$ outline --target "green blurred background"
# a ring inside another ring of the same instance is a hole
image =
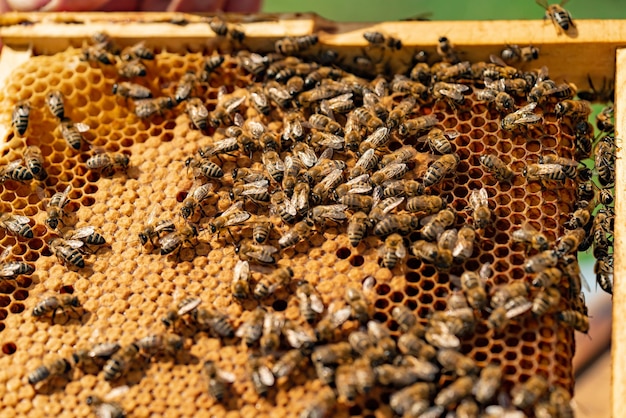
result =
[[[264,0],[263,11],[268,12],[314,12],[329,19],[341,21],[374,21],[397,20],[416,16],[425,13],[431,13],[431,20],[488,20],[501,19],[505,20],[522,19],[541,19],[543,15],[542,8],[532,0],[514,0],[510,1],[494,0],[442,0],[438,1],[412,0]],[[613,19],[626,18],[626,2],[622,0],[572,0],[565,5],[574,18],[595,19]],[[556,2],[548,0],[549,4]]]

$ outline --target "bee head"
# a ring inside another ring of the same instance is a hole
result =
[[[112,88],[112,93],[115,94],[117,93],[119,85],[116,83],[115,83]]]

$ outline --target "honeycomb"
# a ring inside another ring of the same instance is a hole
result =
[[[121,80],[113,67],[81,61],[78,48],[50,56],[35,56],[14,71],[0,95],[3,121],[8,127],[15,102],[28,99],[31,105],[31,121],[24,137],[11,132],[4,140],[3,160],[7,163],[21,157],[25,146],[39,145],[49,177],[39,185],[8,180],[1,185],[3,211],[30,217],[35,238],[28,240],[13,236],[0,229],[0,247],[13,246],[13,257],[34,264],[36,273],[13,280],[0,280],[0,333],[3,353],[0,357],[0,394],[3,416],[91,417],[92,410],[84,401],[90,394],[106,395],[112,386],[129,385],[128,392],[116,401],[132,416],[293,416],[311,403],[322,387],[311,366],[302,369],[286,381],[279,380],[266,399],[258,396],[246,374],[249,350],[238,338],[220,339],[202,332],[189,335],[181,353],[134,364],[124,376],[112,384],[97,375],[76,371],[39,389],[26,383],[28,374],[54,356],[69,358],[76,348],[89,347],[100,342],[118,342],[123,346],[150,334],[164,332],[159,320],[184,297],[198,296],[204,304],[227,314],[236,328],[248,319],[258,303],[295,321],[301,321],[298,302],[289,289],[280,289],[261,302],[251,299],[236,303],[229,290],[238,258],[231,236],[201,231],[196,245],[185,244],[178,255],[166,257],[143,248],[138,238],[152,209],[158,206],[161,217],[178,217],[180,204],[195,183],[184,162],[200,148],[212,143],[212,138],[192,128],[182,105],[145,120],[134,115],[132,101],[112,94],[112,87]],[[494,222],[480,233],[471,258],[446,273],[410,254],[392,270],[379,266],[380,237],[368,236],[355,248],[350,245],[344,225],[321,228],[309,238],[277,253],[278,265],[292,267],[295,279],[304,279],[316,287],[326,305],[343,300],[346,286],[360,287],[369,276],[375,280],[370,300],[374,319],[387,324],[395,337],[400,327],[391,317],[392,308],[403,305],[413,310],[424,324],[434,311],[445,311],[454,287],[452,277],[490,262],[494,273],[486,283],[490,294],[500,285],[528,278],[523,266],[528,258],[526,246],[511,240],[511,233],[527,222],[554,242],[563,232],[563,226],[574,209],[576,190],[567,183],[544,186],[539,182],[528,182],[518,173],[542,153],[555,153],[573,159],[573,132],[568,118],[557,119],[552,102],[544,106],[543,136],[501,130],[501,115],[490,105],[476,99],[474,86],[461,106],[453,107],[444,100],[421,104],[419,114],[436,114],[439,127],[460,133],[453,141],[460,160],[455,172],[432,189],[448,199],[457,212],[456,228],[470,221],[468,201],[471,190],[486,188]],[[493,363],[502,365],[507,390],[537,374],[547,377],[550,383],[573,390],[574,331],[557,320],[554,314],[520,316],[501,332],[491,331],[485,323],[489,312],[482,312],[473,335],[462,340],[461,350],[482,366]],[[72,186],[66,221],[73,229],[92,224],[111,244],[85,257],[85,269],[63,266],[46,243],[56,235],[45,227],[45,203],[35,189],[43,187],[48,196]],[[145,61],[149,74],[139,81],[154,92],[172,92],[184,73],[201,71],[204,54],[160,52],[155,61]],[[66,117],[90,125],[80,152],[69,149],[45,103],[46,94],[53,89],[64,94]],[[210,77],[204,96],[210,112],[217,104],[219,87],[245,88],[256,80],[229,57]],[[387,388],[374,388],[368,395],[335,405],[332,416],[392,416]],[[69,311],[65,320],[36,320],[30,313],[43,295],[71,293],[83,302],[78,315]],[[108,177],[87,169],[85,163],[97,148],[130,156],[129,170]],[[224,401],[218,403],[209,396],[202,368],[207,359],[237,377]],[[486,153],[497,155],[517,173],[511,183],[498,182],[478,161]],[[233,185],[226,175],[217,190],[202,205],[208,219],[230,207],[228,192]],[[250,155],[221,156],[221,166],[226,174],[236,167],[262,168],[259,151]],[[394,136],[387,147],[392,151],[404,145],[424,146],[411,137],[402,140]],[[235,237],[251,238],[251,227],[233,227]],[[264,119],[267,125],[282,120],[277,110]],[[272,217],[279,233],[290,228]],[[353,320],[343,325],[344,334],[356,328]],[[419,179],[416,169],[402,177]],[[413,232],[405,238],[414,242],[419,235]],[[222,139],[223,133],[217,129],[213,140]],[[348,167],[356,160],[346,153]],[[263,210],[247,204],[250,213]],[[249,117],[255,112],[243,105]],[[561,309],[571,303],[564,298]],[[272,231],[271,242],[279,236]]]

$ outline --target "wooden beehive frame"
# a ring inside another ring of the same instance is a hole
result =
[[[409,64],[412,52],[419,48],[434,52],[438,36],[447,36],[464,54],[464,58],[473,61],[484,60],[491,54],[497,54],[504,44],[535,45],[541,49],[540,58],[533,66],[547,65],[552,78],[573,82],[580,87],[586,87],[588,74],[598,85],[604,79],[615,79],[616,95],[616,137],[621,137],[626,129],[626,119],[622,110],[626,107],[626,101],[620,93],[626,90],[626,51],[620,48],[626,41],[626,22],[609,20],[577,20],[577,32],[571,36],[558,35],[550,23],[542,21],[393,22],[370,24],[331,22],[313,15],[283,15],[223,16],[230,21],[239,21],[247,35],[246,46],[252,49],[265,48],[273,41],[282,37],[319,33],[320,43],[341,52],[358,51],[367,45],[362,35],[363,30],[375,30],[400,38],[405,46],[403,55],[398,56],[398,65]],[[70,46],[78,47],[96,31],[105,31],[123,43],[130,44],[144,40],[149,44],[169,49],[209,47],[215,36],[206,23],[205,16],[161,13],[60,13],[50,14],[28,13],[9,13],[0,17],[0,37],[4,45],[0,58],[0,86],[14,68],[35,54],[52,54],[63,50]],[[612,339],[613,361],[612,410],[614,416],[620,416],[626,404],[626,330],[614,326]],[[622,167],[623,145],[618,141],[618,155],[616,169],[616,236],[624,236],[626,226],[622,223],[623,203],[626,198],[626,167]],[[615,282],[613,313],[617,325],[626,314],[626,286],[616,277]],[[615,239],[615,272],[625,269],[626,248],[619,239]],[[0,126],[0,137],[6,137],[7,126]],[[173,25],[171,20],[186,21],[186,25]]]

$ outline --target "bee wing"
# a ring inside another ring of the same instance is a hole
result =
[[[270,254],[274,254],[278,252],[278,249],[270,245],[260,245],[260,246],[263,250],[264,251]]]
[[[294,193],[290,202],[290,206],[294,207],[297,211],[304,208],[308,205],[309,197],[306,191],[307,190],[303,188],[298,190],[298,193]]]
[[[0,277],[15,277],[18,273],[18,271],[22,268],[22,264],[17,262],[11,262],[4,264],[0,265]]]
[[[561,165],[557,164],[536,164],[537,169],[536,171],[536,175],[542,176],[547,175],[553,174],[553,173],[562,171]]]
[[[395,197],[390,197],[385,199],[380,202],[380,205],[384,206],[383,214],[386,214],[390,212],[397,207],[403,202],[405,198],[403,197],[393,196]]]
[[[338,168],[332,171],[325,177],[321,180],[319,184],[320,184],[327,188],[332,187],[339,183],[336,183],[342,178],[343,172],[343,170]]]
[[[490,262],[488,262],[483,264],[479,270],[479,277],[484,281],[485,281],[490,277],[491,277],[493,272],[492,271]]]
[[[245,100],[247,96],[240,96],[242,97],[231,99],[233,100],[229,101],[225,107],[226,113],[231,114],[235,112]]]
[[[473,190],[469,197],[469,201],[471,208],[475,209],[481,206],[488,206],[488,196],[487,192],[485,188],[480,188],[482,189],[477,189]]]
[[[73,124],[74,128],[75,128],[81,133],[83,133],[88,131],[91,129],[90,126],[84,123],[79,122]]]
[[[239,260],[236,265],[234,269],[233,276],[233,281],[236,281],[244,279],[245,281],[250,275],[250,267],[248,261]]]
[[[243,116],[241,114],[237,113],[236,113],[233,118],[233,122],[235,125],[239,127],[243,127],[245,120]]]
[[[366,173],[352,179],[345,183],[348,185],[352,185],[362,183],[368,183],[369,181],[369,174]],[[373,149],[368,150],[369,151]]]
[[[333,327],[339,327],[351,317],[352,311],[350,306],[346,306],[338,310],[329,314],[330,318],[330,322]]]
[[[334,205],[327,205],[322,217],[326,218],[337,219],[346,219],[347,217],[344,211],[347,209],[347,205],[341,204],[336,204]]]
[[[18,224],[21,225],[29,224],[30,220],[28,217],[20,215],[13,215],[13,221]]]
[[[289,344],[293,348],[299,348],[307,344],[314,343],[317,339],[303,328],[299,327],[297,328],[289,328],[284,331],[285,336]]]
[[[407,170],[407,165],[403,163],[393,163],[384,167],[381,171],[385,172],[389,178],[392,178],[397,176],[401,174]]]
[[[373,158],[375,154],[375,152],[374,148],[370,148],[364,153],[362,155],[357,161],[355,164],[355,167],[362,167],[366,165]]]
[[[11,253],[13,247],[11,244],[4,249],[0,255],[0,262],[3,262]]]
[[[252,195],[267,192],[268,188],[268,184],[269,184],[267,180],[258,180],[244,185],[244,191],[240,194],[245,195]]]
[[[537,104],[536,102],[532,102],[527,105],[521,108],[514,113],[522,113],[527,114],[525,113],[530,113],[534,112],[535,107],[536,109]]]
[[[226,227],[240,224],[248,220],[251,216],[251,214],[247,212],[243,211],[241,211],[234,216],[228,219],[224,224]]]
[[[396,248],[395,253],[398,258],[402,259],[406,256],[407,252],[406,253],[406,248],[402,243]]]
[[[95,232],[95,227],[91,226],[88,226],[77,229],[74,232],[70,237],[70,240],[79,240],[83,238],[85,238],[91,235]]]
[[[507,65],[502,59],[501,57],[493,54],[492,53],[489,57],[491,62],[496,65],[503,67],[506,67]]]
[[[324,306],[323,302],[321,298],[317,293],[314,293],[309,296],[312,310],[317,313],[321,314],[324,310]]]
[[[540,121],[542,118],[542,116],[537,114],[531,113],[530,113],[516,119],[514,122],[516,124],[523,124],[534,123]]]
[[[22,165],[23,160],[21,159],[17,159],[7,164],[6,169],[8,171],[14,170],[17,167]]]
[[[265,365],[261,365],[257,370],[258,373],[261,381],[264,385],[269,386],[273,386],[275,381],[275,380],[274,376],[269,368]]]
[[[223,216],[228,216],[232,213],[237,211],[241,211],[243,207],[243,203],[242,201],[238,201],[233,204],[220,215]]]
[[[178,315],[181,316],[193,311],[194,310],[199,306],[201,302],[201,298],[193,298],[195,299],[191,302],[186,304],[180,308],[177,312]]]
[[[217,151],[220,151],[231,148],[238,144],[237,139],[238,138],[232,137],[222,139],[214,144]]]
[[[507,310],[506,315],[507,319],[511,319],[520,315],[526,312],[532,308],[533,303],[531,301],[527,301],[524,303],[522,303],[517,306],[516,306],[511,309]]]
[[[110,401],[120,397],[128,392],[130,386],[126,385],[122,385],[124,386],[119,386],[112,389],[104,398],[105,401]]]
[[[317,163],[317,157],[314,152],[310,147],[306,147],[296,153],[299,158],[305,166],[310,168],[311,167]]]
[[[332,159],[333,155],[333,151],[334,152],[332,148],[326,148],[321,154],[318,158],[318,161],[316,165],[320,163],[319,162],[324,160],[325,159]]]
[[[218,370],[216,374],[220,377],[219,378],[228,383],[232,383],[236,381],[236,376],[234,373],[225,371],[223,370]]]

